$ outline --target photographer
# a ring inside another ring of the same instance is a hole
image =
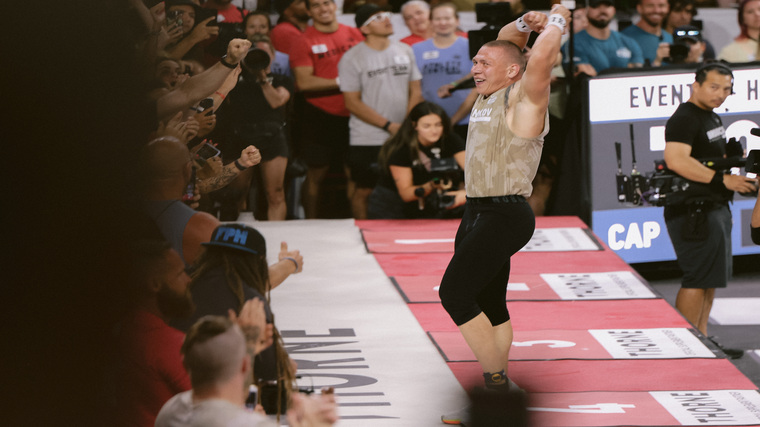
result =
[[[721,106],[733,90],[733,75],[731,69],[722,63],[708,61],[697,69],[691,96],[686,103],[681,104],[667,123],[665,132],[666,144],[664,155],[668,168],[682,177],[691,181],[690,192],[682,201],[665,207],[664,214],[667,229],[675,251],[679,267],[683,270],[682,286],[676,298],[676,308],[705,335],[716,288],[725,288],[732,271],[731,231],[732,221],[728,203],[732,198],[734,191],[749,192],[755,189],[755,180],[735,175],[728,175],[705,166],[697,159],[725,157],[726,151],[725,132],[720,117],[712,111]]]
[[[672,64],[695,63],[699,63],[703,61],[704,54],[706,49],[706,45],[702,37],[702,32],[696,27],[689,25],[675,28],[673,34],[674,42],[670,49],[670,58],[668,62]]]
[[[369,197],[368,204],[368,217],[372,219],[396,219],[430,217],[456,217],[455,211],[461,218],[461,211],[452,209],[465,205],[465,191],[454,188],[444,193],[450,206],[442,207],[437,191],[447,185],[445,180],[437,179],[431,171],[431,164],[438,159],[453,158],[460,169],[464,170],[465,146],[464,141],[457,135],[450,131],[450,120],[441,106],[428,102],[422,102],[413,107],[396,134],[385,142],[379,153],[380,175],[377,185]]]

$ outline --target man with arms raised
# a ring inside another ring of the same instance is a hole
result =
[[[544,14],[531,12],[501,29],[498,40],[484,44],[473,59],[472,71],[478,95],[470,117],[465,160],[465,179],[467,198],[464,215],[456,236],[455,252],[442,280],[439,293],[442,303],[475,355],[483,371],[486,389],[509,391],[510,383],[507,377],[508,356],[513,337],[512,325],[505,301],[510,269],[510,258],[528,242],[535,228],[534,214],[525,199],[532,193],[531,183],[536,174],[549,121],[548,112],[551,72],[559,52],[562,35],[570,18],[570,13],[564,6],[554,5],[547,22]],[[522,50],[532,29],[540,32],[526,65]],[[443,417],[444,423],[459,424],[466,415],[461,413]]]

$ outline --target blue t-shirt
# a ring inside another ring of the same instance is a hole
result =
[[[279,51],[275,51],[275,57],[271,65],[271,73],[283,75],[288,77],[292,77],[289,61],[289,55]]]
[[[444,49],[437,48],[431,39],[412,45],[417,64],[422,75],[421,86],[423,96],[425,100],[440,105],[450,117],[456,112],[471,91],[463,89],[452,92],[452,96],[445,98],[438,97],[437,92],[439,87],[457,80],[469,73],[472,65],[471,59],[469,55],[469,40],[459,36],[452,45]],[[469,121],[469,115],[455,124],[467,125]]]
[[[611,68],[626,68],[631,64],[644,64],[641,47],[632,39],[613,30],[608,39],[603,40],[593,37],[584,30],[574,35],[574,64],[589,64],[598,72]],[[563,45],[563,63],[566,69],[569,64],[569,41]]]
[[[673,38],[671,34],[664,30],[661,30],[661,35],[659,36],[654,35],[645,31],[636,25],[631,25],[624,29],[621,33],[635,40],[640,46],[644,59],[648,60],[649,66],[653,63],[656,57],[656,53],[660,43],[664,43],[673,44]]]

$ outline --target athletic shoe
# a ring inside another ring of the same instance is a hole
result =
[[[716,341],[716,337],[712,336],[706,337],[719,348],[728,358],[733,359],[737,359],[741,358],[744,354],[744,350],[740,349],[726,348]]]

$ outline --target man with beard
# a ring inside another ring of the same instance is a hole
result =
[[[173,396],[191,388],[191,381],[183,365],[181,351],[185,335],[180,331],[168,325],[169,320],[188,317],[195,309],[189,288],[190,278],[186,273],[183,260],[160,235],[157,230],[150,234],[157,235],[138,240],[131,249],[130,278],[134,285],[131,295],[132,310],[118,326],[115,335],[117,361],[109,392],[114,410],[113,417],[108,420],[109,424],[136,426],[153,426],[161,407]],[[271,337],[261,319],[264,315],[263,302],[255,299],[247,302],[240,311],[240,316],[230,314],[231,321],[235,321],[245,334],[251,352],[256,353],[271,344]]]
[[[277,24],[271,30],[269,35],[276,50],[286,54],[291,55],[291,51],[306,30],[310,18],[304,0],[275,0],[275,7],[280,17]]]
[[[132,273],[134,308],[119,326],[116,339],[117,367],[113,382],[116,413],[111,421],[132,426],[152,426],[162,405],[174,395],[191,388],[190,378],[182,365],[180,350],[184,337],[184,333],[166,324],[171,319],[182,318],[191,314],[194,308],[188,285],[191,279],[185,272],[185,264],[177,252],[171,248],[168,242],[158,239],[139,241],[133,250]]]
[[[665,17],[668,13],[669,9],[669,5],[667,0],[639,0],[635,8],[641,19],[635,24],[624,29],[621,33],[635,40],[641,48],[646,66],[661,66],[663,59],[670,56],[670,51],[669,46],[673,43],[673,39],[672,35],[663,29]]]
[[[616,13],[616,9],[612,0],[590,0],[586,9],[586,14],[589,24],[586,28],[575,35],[574,42],[574,63],[577,67],[573,74],[585,73],[590,76],[596,76],[598,72],[610,68],[625,68],[640,67],[644,64],[641,49],[635,40],[610,29],[609,25]],[[563,47],[563,55],[565,67],[569,64],[569,41]]]

